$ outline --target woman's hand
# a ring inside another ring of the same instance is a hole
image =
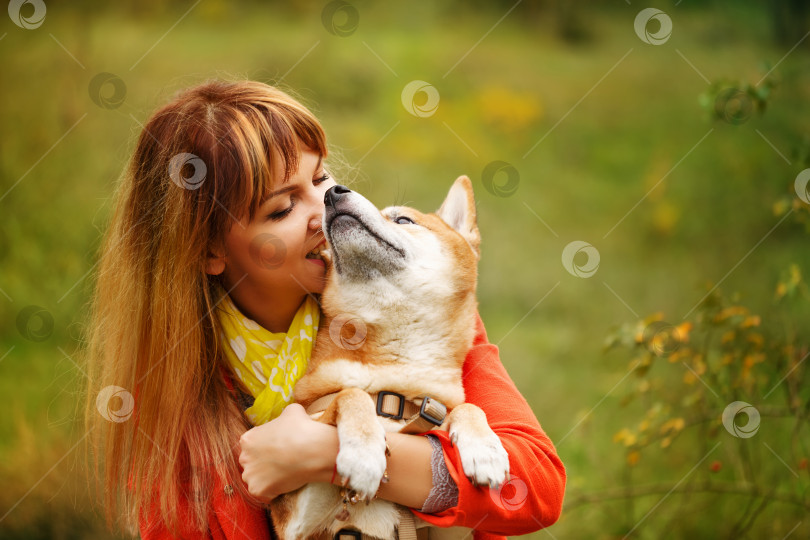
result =
[[[242,478],[251,494],[263,501],[267,502],[280,495],[294,490],[310,482],[330,482],[338,450],[338,435],[335,427],[312,420],[301,405],[291,404],[284,409],[279,417],[263,425],[251,429],[243,434],[240,440],[241,450],[239,461],[243,469]]]

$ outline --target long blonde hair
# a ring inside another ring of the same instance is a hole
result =
[[[177,503],[182,498],[189,500],[192,524],[202,531],[207,525],[213,475],[236,488],[237,494],[252,500],[243,485],[238,466],[238,439],[248,427],[225,382],[223,357],[213,309],[218,301],[216,278],[205,273],[205,263],[214,246],[219,246],[235,219],[254,216],[263,197],[297,170],[300,144],[327,156],[324,131],[311,112],[284,92],[259,82],[215,80],[187,89],[153,114],[140,134],[127,172],[118,188],[113,216],[102,245],[87,337],[89,380],[86,419],[90,430],[91,451],[109,526],[121,517],[126,528],[136,527],[139,513],[158,504],[161,518],[173,531],[179,526]],[[271,178],[272,164],[280,159],[285,178]]]

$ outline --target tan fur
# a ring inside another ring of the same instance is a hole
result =
[[[461,369],[474,337],[477,304],[475,296],[480,239],[476,223],[474,200],[470,180],[461,176],[453,185],[437,214],[424,214],[409,207],[390,207],[380,211],[354,192],[328,210],[323,224],[336,262],[328,266],[327,285],[321,299],[323,316],[308,371],[295,386],[295,400],[305,407],[325,394],[340,393],[317,420],[337,426],[340,443],[337,472],[348,481],[348,486],[362,497],[371,498],[378,488],[385,466],[384,431],[398,431],[405,422],[377,417],[370,393],[386,390],[400,393],[410,400],[430,395],[452,409],[443,424],[457,443],[466,474],[478,484],[501,484],[508,476],[508,457],[479,407],[464,403]],[[398,511],[393,503],[380,500],[350,506],[350,520],[341,523],[333,518],[342,507],[336,486],[312,483],[298,491],[275,500],[271,508],[276,529],[284,540],[319,534],[333,534],[342,527],[352,527],[378,538],[394,538]],[[365,256],[363,245],[370,251],[368,269],[346,255]],[[331,217],[351,216],[330,234]],[[361,347],[346,346],[346,341],[357,335],[363,336]],[[413,219],[414,224],[397,224],[397,218]],[[353,277],[352,272],[367,273],[367,279]]]

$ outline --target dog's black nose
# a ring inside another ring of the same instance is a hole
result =
[[[352,192],[346,187],[342,185],[335,185],[328,189],[326,193],[324,199],[324,204],[329,206],[333,206],[345,195]]]

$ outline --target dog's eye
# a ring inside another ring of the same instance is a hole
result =
[[[400,216],[396,218],[395,217],[394,222],[398,224],[415,224],[415,222],[411,219],[405,216]]]

